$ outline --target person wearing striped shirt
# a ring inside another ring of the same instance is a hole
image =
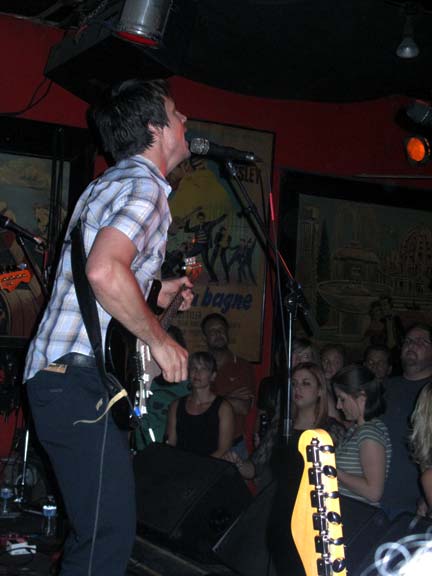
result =
[[[381,384],[371,371],[364,366],[356,365],[348,365],[341,370],[332,378],[332,383],[337,402],[337,408],[343,411],[346,420],[352,423],[343,440],[336,450],[336,462],[339,485],[339,490],[341,494],[373,505],[378,506],[383,494],[385,481],[389,471],[392,451],[390,437],[386,426],[379,416],[384,410],[384,405]]]

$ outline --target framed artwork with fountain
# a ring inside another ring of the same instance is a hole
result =
[[[422,190],[354,179],[346,179],[296,172],[286,170],[281,179],[281,216],[280,243],[293,267],[317,321],[319,333],[314,337],[320,346],[329,343],[343,343],[347,348],[351,361],[361,360],[364,349],[371,343],[385,343],[389,318],[400,333],[411,323],[419,321],[432,322],[432,202]],[[417,200],[413,209],[413,194]]]

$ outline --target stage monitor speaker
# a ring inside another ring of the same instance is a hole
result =
[[[242,576],[275,576],[276,572],[273,567],[267,542],[267,527],[276,489],[277,483],[272,482],[256,496],[254,500],[216,544],[213,549],[217,557],[227,566]]]
[[[345,543],[345,552],[348,574],[354,575],[368,553],[373,549],[383,533],[385,533],[390,523],[385,513],[379,508],[345,496],[340,496],[340,504],[343,526],[343,532]]]
[[[252,497],[244,481],[234,465],[223,460],[191,454],[163,444],[152,444],[136,455],[134,461],[136,488],[138,530],[146,538],[161,541],[200,560],[208,561],[214,559],[212,548],[245,508],[250,504]]]
[[[275,481],[259,494],[249,508],[244,512],[230,529],[214,547],[214,552],[223,563],[243,576],[275,576],[276,570],[272,563],[268,543],[267,531],[276,488]],[[350,575],[356,574],[355,569],[374,546],[389,525],[387,517],[382,510],[350,498],[341,497],[340,502],[344,534],[346,559]]]
[[[362,559],[358,557],[358,562],[352,568],[349,576],[380,576],[384,574],[417,574],[421,576],[431,573],[429,560],[429,569],[425,572],[426,559],[422,565],[417,558],[410,570],[404,567],[405,562],[410,561],[416,553],[421,553],[427,545],[427,550],[431,555],[432,533],[432,520],[407,513],[403,513],[394,519],[385,531],[379,534],[373,545]],[[385,566],[380,565],[380,560],[384,559],[385,554]]]

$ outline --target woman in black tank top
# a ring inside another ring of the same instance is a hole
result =
[[[232,446],[234,427],[234,415],[231,405],[227,401],[213,393],[211,386],[216,376],[216,364],[212,355],[207,352],[195,352],[189,356],[189,378],[191,389],[191,394],[176,400],[170,406],[168,415],[167,434],[167,443],[187,451],[202,455],[217,457],[222,457]]]

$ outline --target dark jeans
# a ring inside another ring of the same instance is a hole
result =
[[[68,366],[65,374],[42,370],[27,382],[28,395],[37,434],[51,461],[64,501],[71,529],[65,544],[61,576],[121,576],[125,573],[135,536],[136,527],[135,492],[131,458],[128,447],[128,433],[118,429],[109,414],[95,424],[73,423],[79,420],[86,419],[93,420],[102,414],[106,405],[106,395],[96,368],[87,368]],[[92,541],[95,525],[97,525],[95,546],[92,554]],[[102,479],[100,499],[98,503],[99,478]],[[88,566],[91,560],[91,572]]]

